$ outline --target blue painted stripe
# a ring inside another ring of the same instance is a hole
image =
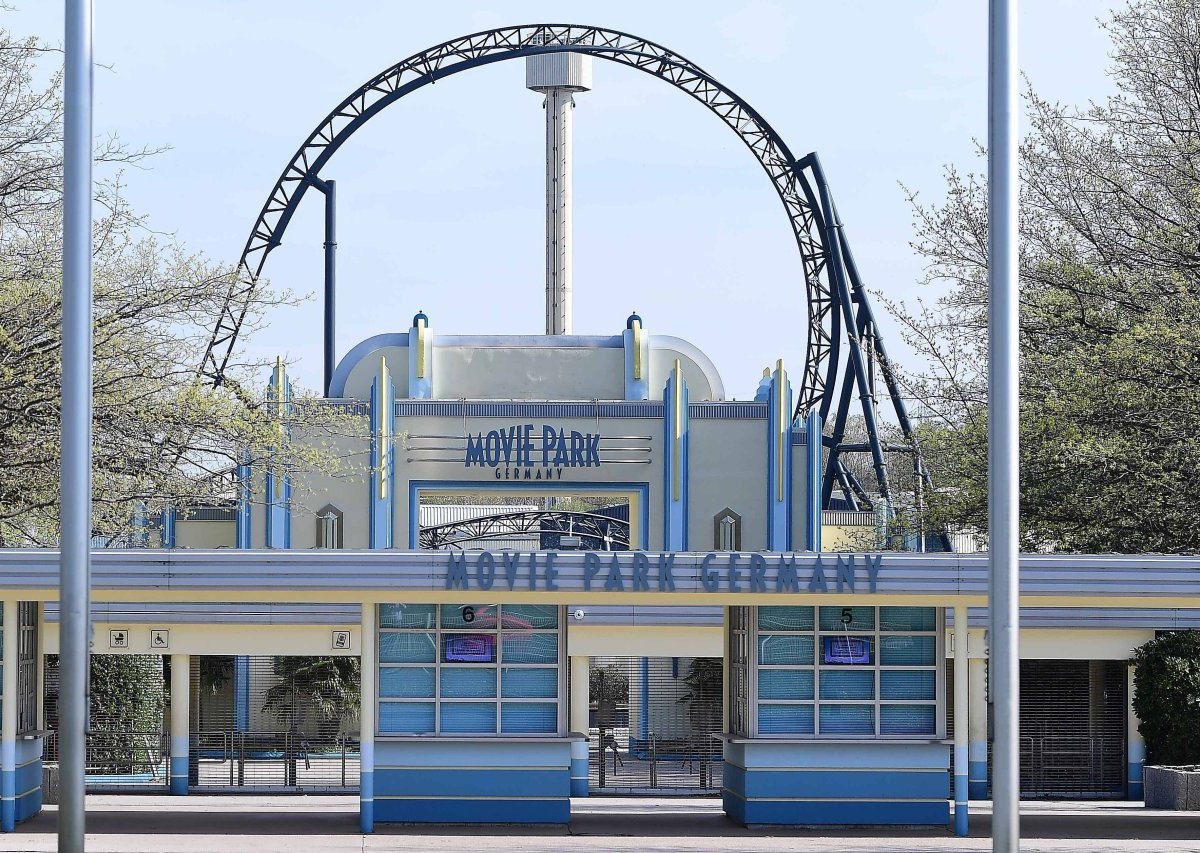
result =
[[[745,801],[739,809],[730,810],[727,803],[726,811],[736,820],[747,825],[828,825],[864,826],[885,825],[935,825],[944,827],[950,823],[949,801],[927,802],[819,801],[751,800]]]
[[[801,770],[766,771],[758,770],[747,771],[735,765],[726,765],[723,772],[724,786],[750,799],[766,797],[805,798],[812,797],[858,799],[921,799],[949,797],[949,773],[945,771],[876,771]]]
[[[988,798],[987,785],[987,761],[969,761],[968,766],[968,779],[967,788],[969,800],[982,800]]]
[[[502,769],[518,769],[524,767],[567,770],[570,765],[570,741],[562,740],[542,742],[514,742],[497,739],[493,742],[460,742],[375,740],[375,771],[392,767],[397,769],[463,767],[484,767]]]
[[[43,800],[43,793],[41,787],[39,787],[16,799],[16,809],[15,820],[18,824],[38,814],[42,810]]]
[[[535,823],[564,824],[570,821],[570,801],[566,797],[558,799],[528,800],[481,799],[476,800],[454,799],[375,799],[374,804],[374,819],[378,822],[421,823],[483,823],[518,824]]]
[[[948,771],[950,767],[950,749],[948,745],[937,743],[910,743],[881,741],[856,743],[778,743],[766,738],[754,741],[726,743],[724,753],[726,761],[750,769],[798,769],[939,770]]]
[[[969,823],[968,810],[965,803],[956,803],[954,810],[954,818],[955,834],[960,837],[966,837],[969,832]]]
[[[368,800],[360,802],[360,832],[367,834],[373,833],[374,829],[374,803]]]
[[[170,769],[169,791],[173,796],[186,795],[188,791],[189,757],[185,756],[171,756],[169,761]]]
[[[571,762],[570,775],[570,796],[575,797],[585,797],[589,795],[589,766],[587,758],[573,758]]]
[[[15,770],[15,782],[12,795],[16,796],[41,786],[42,782],[42,763],[39,758]]]
[[[418,796],[429,797],[452,796],[567,797],[570,791],[570,776],[565,767],[561,770],[428,769],[386,770],[377,767],[374,774],[374,792],[376,797],[393,796]]]
[[[13,831],[15,827],[16,789],[16,773],[12,770],[1,770],[0,775],[0,831],[9,832]]]

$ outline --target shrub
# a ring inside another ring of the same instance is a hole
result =
[[[1134,660],[1135,669],[1133,707],[1140,720],[1139,729],[1146,741],[1147,763],[1162,765],[1183,765],[1200,763],[1200,677],[1200,632],[1178,632],[1160,636],[1135,649]]]

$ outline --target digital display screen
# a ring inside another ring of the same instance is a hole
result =
[[[494,634],[471,633],[473,634],[443,634],[443,661],[453,663],[493,663],[496,659],[496,638]]]
[[[845,636],[823,637],[823,663],[835,665],[871,665],[871,643],[869,638]]]

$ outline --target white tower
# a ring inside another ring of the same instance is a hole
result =
[[[571,334],[572,280],[571,162],[573,94],[591,89],[591,57],[578,53],[561,52],[537,54],[526,58],[526,88],[543,93],[546,122],[546,335]]]

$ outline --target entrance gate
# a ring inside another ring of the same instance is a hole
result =
[[[590,665],[589,788],[593,794],[684,794],[719,795],[722,783],[722,749],[715,736],[722,728],[722,662],[720,658],[594,657]]]
[[[269,790],[279,792],[355,792],[359,786],[359,745],[357,715],[360,687],[358,658],[349,657],[247,656],[203,656],[193,658],[191,671],[192,725],[189,741],[189,788],[193,790]]]

